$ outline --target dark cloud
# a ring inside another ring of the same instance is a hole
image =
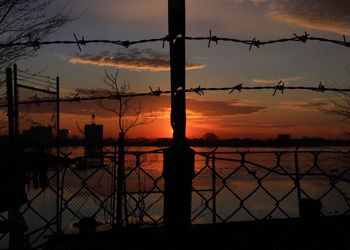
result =
[[[257,1],[263,4],[267,4],[269,9],[268,16],[277,20],[290,23],[304,27],[344,34],[350,34],[350,0],[266,0],[264,1]]]
[[[120,69],[127,69],[133,71],[170,71],[170,62],[168,54],[160,53],[151,49],[144,49],[132,48],[127,50],[123,50],[113,53],[106,51],[99,54],[91,54],[89,53],[81,55],[77,54],[67,60],[71,63],[88,64],[100,66],[105,66],[116,67]],[[187,70],[201,69],[205,68],[205,65],[200,65],[188,63],[186,66]]]

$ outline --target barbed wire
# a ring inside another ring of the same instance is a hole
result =
[[[244,86],[243,83],[235,85],[231,87],[203,87],[199,86],[195,88],[191,88],[184,90],[181,89],[177,90],[175,94],[188,93],[194,93],[200,96],[204,96],[206,92],[219,91],[225,91],[231,94],[236,91],[240,93],[243,91],[262,90],[273,90],[273,97],[280,91],[283,95],[286,90],[303,90],[317,92],[321,93],[330,92],[346,93],[350,92],[350,88],[331,88],[325,87],[321,82],[317,87],[295,86],[285,86],[284,82],[280,81],[274,86]],[[62,103],[80,103],[84,101],[105,100],[112,100],[124,98],[140,97],[147,96],[154,96],[159,97],[163,95],[171,94],[171,91],[167,90],[161,90],[159,87],[155,90],[150,87],[148,92],[138,93],[119,94],[117,95],[109,93],[105,95],[93,95],[95,91],[91,91],[91,96],[81,95],[78,91],[74,96],[61,98],[58,100],[54,98],[46,99],[35,96],[30,100],[24,101],[17,103],[19,105],[31,105],[33,104],[38,105],[44,103],[50,103],[58,101]],[[1,108],[7,107],[7,105],[0,105]]]
[[[26,79],[30,79],[29,78],[32,80],[39,81],[39,82],[48,84],[55,85],[56,83],[56,79],[52,77],[44,75],[41,75],[43,74],[37,72],[35,73],[30,72],[27,70],[16,69],[19,73],[18,72],[18,76],[22,77]]]
[[[55,87],[54,85],[49,83],[45,84],[41,82],[36,79],[28,78],[24,78],[20,77],[20,75],[18,75],[19,77],[17,78],[18,82],[23,83],[30,84],[34,86],[36,86],[42,88],[46,90],[51,90],[55,89],[56,85]]]
[[[330,39],[328,38],[311,36],[309,33],[305,32],[301,35],[294,34],[290,37],[263,41],[256,38],[245,40],[236,38],[223,37],[212,35],[212,31],[210,29],[209,36],[201,36],[171,37],[168,35],[160,38],[156,38],[136,40],[117,40],[95,39],[85,39],[83,35],[81,39],[78,39],[77,35],[73,32],[74,40],[66,40],[44,41],[40,41],[38,38],[34,39],[28,36],[28,41],[24,42],[0,43],[0,48],[6,47],[23,46],[31,47],[35,50],[39,49],[42,45],[76,45],[81,52],[82,50],[82,46],[85,46],[89,44],[108,44],[120,46],[127,48],[134,45],[148,43],[162,42],[162,47],[164,48],[165,43],[172,41],[170,40],[182,39],[198,41],[208,41],[208,47],[210,47],[213,42],[217,44],[221,41],[224,42],[239,43],[244,44],[249,46],[249,51],[251,51],[253,47],[259,48],[265,45],[289,42],[300,42],[305,43],[308,41],[314,41],[330,43],[350,48],[350,42],[347,40],[345,35],[343,35],[342,40]]]

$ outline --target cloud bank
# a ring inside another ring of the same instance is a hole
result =
[[[316,29],[331,32],[342,34],[350,34],[350,0],[267,0],[261,1],[254,1],[256,5],[266,4],[268,8],[267,16],[272,19],[312,29]]]
[[[132,49],[120,51],[113,53],[106,51],[99,54],[90,54],[90,53],[81,55],[77,54],[67,60],[74,64],[87,64],[99,66],[104,66],[115,67],[121,69],[126,69],[132,71],[149,71],[153,72],[170,71],[170,63],[169,56],[166,54],[160,53],[151,49],[144,49],[132,48]],[[186,68],[187,70],[191,70],[202,69],[206,67],[205,65],[200,65],[191,63],[187,63]]]

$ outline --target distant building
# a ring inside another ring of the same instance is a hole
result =
[[[59,137],[60,141],[67,141],[69,138],[70,131],[68,129],[62,128],[64,129],[60,129],[59,132]]]
[[[53,127],[51,126],[33,126],[28,130],[24,130],[22,134],[24,140],[34,146],[47,146],[52,145],[53,141],[53,136],[52,131]]]
[[[103,125],[99,125],[95,124],[95,117],[93,114],[92,119],[92,123],[90,124],[85,125],[84,130],[85,153],[85,156],[90,157],[98,154],[102,152],[103,142]]]

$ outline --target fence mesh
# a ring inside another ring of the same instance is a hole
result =
[[[16,155],[21,159],[17,159],[17,166],[21,173],[25,173],[26,190],[26,200],[19,211],[23,216],[28,229],[25,233],[26,243],[33,247],[41,245],[46,240],[47,236],[51,235],[57,232],[57,209],[56,207],[58,194],[57,185],[57,174],[56,167],[58,162],[56,156],[55,139],[57,136],[57,108],[56,103],[42,104],[35,104],[36,98],[42,98],[54,100],[57,98],[57,88],[54,83],[33,81],[17,78],[18,75],[14,72],[14,104],[33,100],[33,104],[21,105],[14,105],[15,117],[18,117],[18,122],[15,121],[15,132],[18,125],[18,133],[16,137]],[[1,134],[8,134],[7,110],[3,109],[0,110]],[[1,248],[7,246],[9,239],[9,232],[4,232],[0,234]],[[8,221],[7,211],[3,211],[0,215],[0,221]],[[1,97],[1,102],[7,102],[6,97]],[[9,164],[14,161],[8,159]],[[10,164],[9,168],[14,168]]]
[[[193,180],[192,205],[192,224],[208,224],[226,222],[249,221],[288,218],[296,218],[300,216],[299,205],[302,200],[320,201],[322,205],[320,209],[321,216],[327,216],[350,215],[350,161],[348,152],[305,151],[295,152],[290,151],[270,152],[226,152],[196,153],[195,170],[196,174]],[[60,198],[61,228],[64,233],[78,233],[77,225],[81,219],[88,217],[94,217],[98,223],[98,230],[104,231],[112,229],[116,221],[117,181],[118,157],[116,149],[108,149],[104,154],[103,166],[88,168],[79,165],[79,157],[61,166],[59,174],[62,189]],[[164,187],[162,172],[163,156],[162,151],[140,152],[126,152],[125,165],[125,190],[123,194],[123,225],[158,225],[163,223]],[[29,226],[27,235],[32,245],[42,243],[43,237],[54,234],[56,230],[54,226],[56,217],[55,211],[56,180],[54,171],[48,171],[48,179],[49,185],[44,189],[36,190],[30,189],[28,202],[22,209]]]

